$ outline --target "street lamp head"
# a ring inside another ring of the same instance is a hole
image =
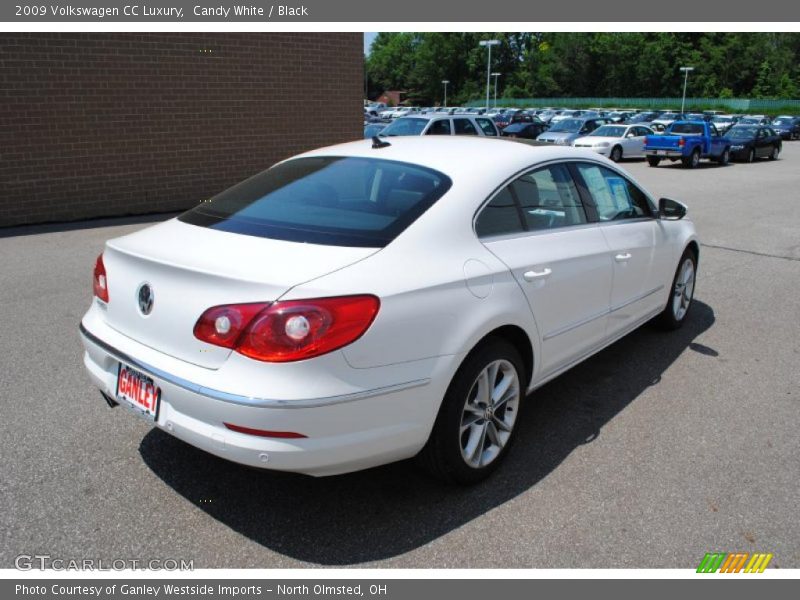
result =
[[[501,44],[500,40],[481,40],[479,43],[480,46],[492,46]]]
[[[490,74],[493,75],[491,76],[497,77],[501,75],[501,73],[495,72],[494,72]]]
[[[680,67],[679,71],[687,72],[687,73],[694,70],[695,68],[690,66],[686,66],[684,67]]]
[[[445,84],[449,84],[449,80],[442,80],[442,83]]]

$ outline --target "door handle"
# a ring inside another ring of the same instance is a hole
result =
[[[631,254],[626,252],[627,253],[621,253],[616,255],[614,258],[616,262],[624,262],[630,259],[631,258]]]
[[[523,275],[524,279],[529,282],[539,279],[545,278],[549,276],[552,272],[551,268],[546,268],[541,271],[526,271]]]

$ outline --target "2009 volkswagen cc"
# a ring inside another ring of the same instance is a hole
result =
[[[275,165],[176,218],[108,242],[94,267],[94,301],[80,324],[87,370],[110,404],[127,406],[169,433],[215,455],[252,466],[324,476],[351,471],[419,455],[420,462],[443,479],[467,484],[484,478],[498,466],[515,436],[527,393],[654,317],[669,329],[682,325],[692,302],[699,247],[684,205],[669,199],[654,200],[621,168],[596,153],[569,148],[528,146],[491,138],[409,138],[354,142],[310,152]]]

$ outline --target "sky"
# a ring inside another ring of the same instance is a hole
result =
[[[377,35],[377,32],[364,32],[364,54],[368,56],[370,46],[374,40]]]

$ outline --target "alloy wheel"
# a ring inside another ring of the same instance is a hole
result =
[[[677,321],[681,321],[685,316],[691,303],[693,295],[695,278],[695,271],[694,264],[691,258],[686,258],[682,265],[674,286],[672,307],[674,316]]]
[[[461,417],[460,432],[461,455],[468,466],[475,468],[481,468],[493,462],[498,456],[510,438],[518,413],[521,391],[519,376],[513,364],[504,358],[491,362],[482,370],[474,382],[466,399]]]

